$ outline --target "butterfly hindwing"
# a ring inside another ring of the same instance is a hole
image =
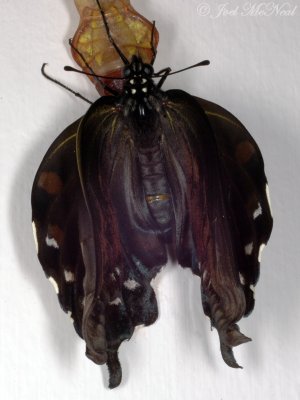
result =
[[[173,196],[176,217],[177,247],[178,260],[183,266],[191,268],[194,273],[201,275],[203,306],[205,312],[219,332],[223,358],[231,367],[237,367],[231,348],[250,339],[241,334],[236,323],[242,316],[249,314],[254,305],[253,289],[259,275],[259,265],[262,248],[266,244],[272,230],[272,219],[269,206],[267,182],[264,172],[264,164],[257,145],[251,136],[239,121],[228,112],[215,104],[193,97],[182,91],[174,90],[166,93],[168,100],[166,108],[167,121],[163,119],[166,144],[164,148]]]

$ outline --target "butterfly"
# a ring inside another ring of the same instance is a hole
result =
[[[109,41],[123,63],[120,91],[114,87],[109,96],[102,96],[90,107],[85,115],[65,129],[49,148],[37,172],[32,189],[33,226],[37,242],[39,260],[48,278],[55,287],[62,309],[73,318],[75,330],[86,341],[86,356],[97,364],[107,364],[110,375],[109,387],[114,388],[120,384],[122,374],[117,352],[122,341],[130,339],[136,326],[153,324],[158,316],[157,300],[150,282],[167,262],[167,249],[171,247],[180,265],[200,277],[203,309],[218,332],[222,357],[230,367],[239,368],[233,354],[233,347],[251,340],[240,332],[237,322],[252,311],[254,304],[253,290],[258,280],[261,253],[270,236],[273,222],[270,209],[269,194],[262,156],[256,143],[243,125],[230,113],[220,106],[177,89],[165,91],[161,88],[168,76],[173,73],[169,67],[156,73],[153,68],[156,53],[152,35],[152,57],[150,62],[145,62],[138,52],[129,58],[125,55],[112,37],[107,19],[100,2],[96,1]],[[206,60],[195,65],[208,65]],[[98,75],[91,72],[90,76],[100,79]],[[109,84],[103,87],[110,91]],[[112,81],[115,77],[105,76]]]

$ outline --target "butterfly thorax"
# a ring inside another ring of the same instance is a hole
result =
[[[145,63],[138,56],[133,56],[130,64],[124,67],[124,78],[126,79],[122,98],[122,102],[124,105],[124,114],[127,115],[133,112],[137,113],[141,117],[145,117],[149,111],[156,107],[155,102],[156,92],[161,92],[157,88],[152,78],[154,71],[152,65]]]

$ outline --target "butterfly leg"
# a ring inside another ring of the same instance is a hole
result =
[[[162,73],[163,74],[161,78],[157,84],[157,89],[160,89],[167,78],[171,71],[171,68],[167,67],[169,68],[166,68],[158,72],[156,75],[158,75]]]

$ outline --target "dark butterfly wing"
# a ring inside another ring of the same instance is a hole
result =
[[[131,338],[133,330],[132,322],[128,316],[121,291],[124,275],[124,263],[121,250],[121,245],[115,213],[112,207],[111,196],[107,179],[109,171],[101,160],[103,156],[103,145],[114,133],[114,128],[118,113],[114,112],[115,98],[103,98],[94,104],[83,120],[79,128],[76,147],[78,168],[81,186],[88,212],[88,217],[92,231],[88,241],[83,242],[83,251],[85,268],[84,289],[86,301],[84,316],[82,324],[84,338],[87,345],[87,355],[90,359],[99,364],[107,362],[111,374],[110,383],[111,388],[118,385],[121,378],[121,372],[117,355],[118,348],[122,340]],[[97,114],[92,114],[95,109]],[[85,127],[89,121],[89,126]]]
[[[258,279],[261,251],[268,240],[272,229],[272,220],[268,198],[268,190],[262,157],[256,143],[240,122],[228,112],[215,104],[193,97],[183,92],[177,90],[166,92],[169,99],[166,109],[167,122],[163,121],[165,136],[165,148],[167,171],[172,189],[175,208],[177,232],[176,243],[178,260],[182,266],[191,268],[193,272],[200,275],[202,280],[203,309],[219,332],[222,354],[225,362],[232,367],[238,367],[232,352],[232,347],[250,340],[239,332],[236,322],[243,316],[249,314],[254,305],[253,288]]]
[[[59,301],[64,311],[70,314],[73,319],[76,331],[82,336],[81,325],[84,297],[82,283],[84,272],[78,233],[78,209],[82,203],[82,198],[74,154],[76,139],[76,135],[79,120],[68,127],[53,143],[46,154],[38,170],[33,184],[32,195],[32,216],[34,232],[36,236],[38,257],[47,276],[57,292]]]
[[[104,318],[101,323],[105,332],[107,341],[102,351],[106,348],[110,373],[110,387],[115,387],[120,383],[121,371],[117,356],[117,350],[122,341],[131,337],[135,326],[142,324],[147,325],[151,324],[157,319],[157,305],[154,291],[149,283],[160,267],[166,263],[167,255],[164,246],[151,226],[151,219],[145,199],[142,182],[139,173],[135,140],[136,129],[134,125],[134,119],[124,117],[124,113],[113,97],[98,99],[90,109],[82,121],[78,133],[77,145],[78,165],[82,187],[93,228],[93,237],[95,241],[95,263],[86,263],[85,292],[93,294],[90,310],[86,312],[83,326],[86,331],[84,335],[91,360],[97,361],[97,354],[101,350],[97,345],[99,335],[95,329],[94,324],[98,309],[104,310]]]
[[[262,251],[269,239],[272,230],[273,222],[271,213],[268,184],[264,171],[264,162],[260,151],[255,141],[242,124],[231,114],[219,106],[203,100],[196,99],[207,116],[212,130],[214,134],[224,178],[227,183],[228,205],[234,215],[237,235],[235,242],[240,244],[241,248],[239,276],[247,300],[246,305],[245,315],[249,315],[254,306],[254,296],[253,291],[258,279]]]
[[[123,121],[123,112],[116,107],[114,98],[103,97],[93,105],[83,119],[75,122],[62,133],[51,146],[46,154],[36,175],[32,191],[33,224],[37,239],[39,259],[47,276],[56,289],[61,306],[73,318],[76,331],[86,342],[86,355],[97,364],[107,363],[110,373],[110,387],[116,387],[121,381],[121,370],[117,354],[118,348],[122,341],[131,337],[135,326],[142,324],[149,325],[157,319],[157,305],[155,295],[150,282],[155,273],[148,267],[154,265],[159,267],[166,263],[167,256],[162,244],[158,241],[156,233],[148,233],[148,226],[144,216],[146,204],[139,204],[138,197],[145,203],[143,192],[137,189],[142,187],[137,173],[136,160],[134,156],[135,147],[129,133],[130,129]],[[131,215],[133,209],[137,215]]]
[[[74,321],[74,326],[77,332],[87,343],[87,355],[91,358],[89,344],[95,340],[91,332],[97,332],[97,343],[93,345],[98,349],[97,356],[93,360],[98,363],[105,363],[107,359],[105,333],[101,323],[105,317],[100,301],[93,309],[94,293],[97,285],[95,267],[95,248],[93,227],[82,191],[77,165],[76,150],[77,131],[79,126],[80,119],[66,129],[53,143],[46,154],[37,172],[32,189],[32,211],[33,227],[37,242],[38,258],[47,276],[57,292],[59,301],[64,311],[68,313]],[[91,309],[95,315],[91,316]]]

